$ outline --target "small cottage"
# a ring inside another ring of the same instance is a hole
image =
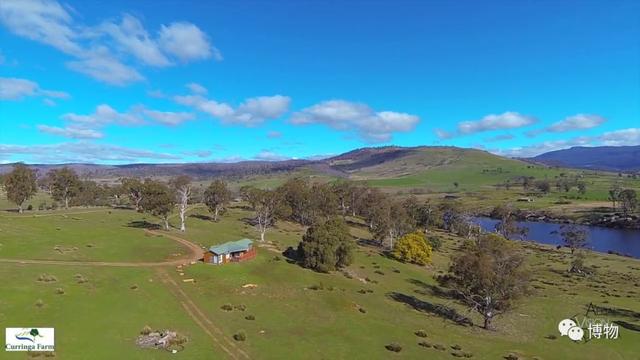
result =
[[[251,240],[247,239],[243,239],[226,243],[210,247],[208,251],[204,253],[203,260],[205,263],[216,264],[224,264],[232,262],[239,262],[253,259],[256,255],[256,250]]]

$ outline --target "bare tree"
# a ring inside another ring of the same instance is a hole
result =
[[[263,243],[265,240],[265,235],[268,229],[272,227],[276,221],[276,217],[281,207],[282,203],[281,193],[273,190],[263,190],[254,188],[248,191],[248,200],[255,213],[255,225],[260,235],[260,239]]]
[[[181,222],[180,231],[184,232],[186,230],[185,223],[185,219],[188,203],[192,194],[191,179],[190,177],[183,175],[173,178],[170,182],[171,186],[175,192],[176,198],[179,208],[179,214]]]

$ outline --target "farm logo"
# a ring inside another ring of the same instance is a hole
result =
[[[6,328],[5,337],[6,342],[5,347],[6,351],[55,351],[54,328]]]

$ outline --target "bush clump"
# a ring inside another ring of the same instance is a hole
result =
[[[233,339],[237,341],[242,342],[246,340],[246,335],[244,331],[239,331],[239,332],[233,335]]]
[[[402,347],[400,344],[396,343],[392,343],[385,345],[385,348],[390,351],[395,352],[397,353],[402,351]]]
[[[240,305],[236,305],[235,304],[234,309],[242,311],[245,311],[246,309],[246,305],[242,304],[238,304]]]
[[[244,317],[246,318],[244,319],[249,320],[255,320],[255,316],[253,315],[248,315]]]
[[[439,236],[433,235],[427,237],[427,241],[431,246],[433,250],[440,250],[442,246],[442,240]]]
[[[44,273],[39,275],[37,280],[40,282],[56,282],[58,281],[57,276]]]
[[[231,311],[233,310],[233,306],[230,304],[225,304],[220,307],[220,308],[225,311]]]
[[[427,336],[427,334],[425,330],[419,329],[421,330],[417,330],[414,334],[419,337],[424,338],[428,337]]]
[[[65,294],[65,293],[64,289],[59,287],[59,289],[58,287],[55,291],[56,294],[61,295]]]

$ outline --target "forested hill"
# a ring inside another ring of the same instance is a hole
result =
[[[575,168],[630,172],[633,171],[640,171],[640,145],[635,146],[613,146],[591,147],[573,147],[569,149],[559,150],[545,153],[529,159],[530,160],[548,165]]]
[[[74,170],[83,177],[94,178],[143,177],[155,177],[187,175],[197,179],[208,179],[216,177],[224,177],[228,178],[293,171],[305,168],[317,173],[338,177],[382,178],[399,177],[415,174],[434,169],[446,168],[454,165],[463,166],[480,162],[487,162],[496,165],[513,163],[518,161],[497,156],[481,150],[452,147],[406,147],[388,146],[386,147],[373,147],[357,149],[340,155],[320,160],[251,161],[232,163],[205,163],[159,164],[98,165],[94,164],[29,164],[30,167],[37,169],[40,174],[66,166]],[[0,173],[11,171],[12,164],[1,164]]]

